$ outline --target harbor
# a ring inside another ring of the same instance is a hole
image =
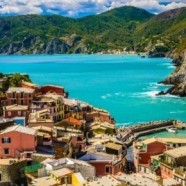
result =
[[[169,131],[172,129],[186,129],[186,123],[176,120],[159,120],[161,121],[148,122],[134,125],[130,126],[125,126],[121,127],[116,130],[117,135],[117,139],[121,141],[127,146],[131,146],[133,142],[139,138],[139,137],[151,134],[155,134],[162,131]]]

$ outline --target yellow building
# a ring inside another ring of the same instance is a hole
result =
[[[55,170],[51,171],[50,173],[50,177],[55,180],[58,184],[71,184],[72,182],[72,175],[73,171],[67,168],[61,168],[63,169]]]
[[[82,185],[86,183],[84,179],[81,174],[82,173],[77,172],[79,173],[73,173],[72,176],[72,186],[84,186]]]

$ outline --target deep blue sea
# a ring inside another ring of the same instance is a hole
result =
[[[4,73],[13,73],[17,72],[24,73],[28,73],[33,81],[34,82],[40,85],[49,84],[64,86],[66,90],[70,93],[70,97],[82,100],[98,107],[108,110],[115,119],[118,125],[129,124],[147,121],[170,119],[178,119],[186,121],[186,99],[173,96],[170,95],[158,97],[154,95],[159,91],[169,88],[166,86],[156,84],[170,74],[174,69],[171,63],[171,59],[163,58],[142,58],[137,55],[26,55],[24,56],[0,56],[0,70]]]

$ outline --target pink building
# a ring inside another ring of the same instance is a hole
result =
[[[30,158],[32,153],[35,151],[35,148],[37,144],[37,136],[36,138],[37,133],[36,130],[18,125],[16,125],[6,129],[0,133],[0,158]]]
[[[7,90],[6,94],[7,98],[7,104],[10,105],[16,104],[19,105],[31,105],[31,103],[35,95],[35,90],[30,88],[15,87],[11,87]]]

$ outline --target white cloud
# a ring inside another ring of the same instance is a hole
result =
[[[153,12],[160,12],[172,9],[181,7],[186,6],[186,0],[175,0],[174,2],[171,0],[0,0],[0,14],[19,14],[17,15],[24,14],[34,14],[51,13],[55,13],[73,17],[73,16],[77,16],[82,14],[84,15],[92,13],[93,14],[99,13],[113,8],[122,6],[126,5],[130,5],[146,9],[147,10]],[[162,4],[163,2],[169,4]]]

